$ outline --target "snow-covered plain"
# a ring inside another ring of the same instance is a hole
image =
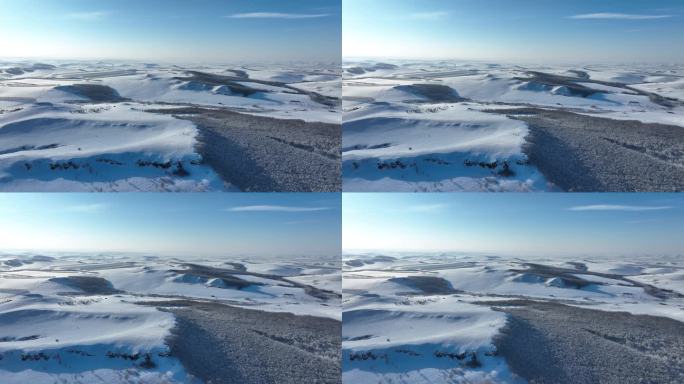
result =
[[[343,378],[346,383],[470,383],[474,382],[519,383],[525,380],[511,372],[505,359],[497,353],[493,340],[508,321],[506,313],[492,309],[487,303],[523,299],[549,301],[585,308],[665,317],[684,322],[684,260],[680,257],[588,257],[564,258],[530,257],[521,258],[479,254],[351,253],[343,255]],[[657,292],[639,283],[645,283],[665,291]],[[535,269],[534,265],[544,265],[549,269]],[[571,277],[580,277],[579,283]]]
[[[2,383],[51,382],[88,383],[187,383],[198,382],[170,352],[165,340],[176,323],[173,313],[156,309],[150,302],[182,299],[207,301],[272,312],[283,312],[339,319],[341,284],[339,259],[274,259],[264,258],[206,259],[194,258],[191,265],[186,260],[140,255],[114,254],[81,255],[73,254],[0,253],[0,375]],[[332,292],[331,296],[322,298],[305,291],[305,286]],[[210,276],[227,271],[242,285],[236,287],[232,278]]]
[[[230,110],[248,114],[320,122],[340,123],[341,113],[339,105],[325,105],[325,97],[338,98],[341,91],[339,67],[329,64],[187,66],[115,62],[18,62],[0,61],[0,191],[199,191],[236,190],[235,186],[221,179],[202,159],[196,148],[198,128],[190,121],[149,111],[167,108],[198,107]]]
[[[524,150],[528,128],[526,123],[500,114],[486,113],[487,110],[520,107],[558,109],[619,120],[628,120],[684,126],[684,66],[638,66],[580,65],[528,66],[448,61],[397,61],[385,62],[348,60],[343,65],[343,190],[348,191],[554,191],[558,189],[530,164]],[[655,99],[646,93],[661,97],[670,99]]]

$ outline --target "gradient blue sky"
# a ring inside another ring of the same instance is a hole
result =
[[[345,58],[372,57],[421,59],[445,58],[450,59],[499,60],[529,62],[684,62],[684,2],[679,0],[412,0],[343,0],[343,53]]]
[[[466,251],[521,255],[684,255],[684,195],[678,194],[472,194],[465,193],[448,194],[343,194],[343,247],[345,251],[362,250],[407,251]]]
[[[5,194],[0,194],[0,251],[15,250],[116,252],[139,252],[185,256],[258,255],[309,256],[334,256],[339,254],[341,246],[340,194],[228,194],[224,193],[206,194],[157,194],[153,193],[105,194]]]
[[[191,62],[254,61],[339,61],[341,53],[341,0],[301,0],[293,1],[269,0],[0,0],[0,57],[29,57],[83,59],[125,59]]]

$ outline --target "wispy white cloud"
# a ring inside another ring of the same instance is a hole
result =
[[[654,219],[647,219],[645,220],[634,220],[626,221],[627,224],[635,224],[633,225],[640,224],[653,223],[660,222],[660,220]]]
[[[581,14],[575,15],[568,17],[571,19],[602,19],[625,20],[646,20],[659,19],[670,18],[674,15],[659,15],[637,14],[613,13],[591,13],[589,14]]]
[[[90,204],[74,205],[65,207],[64,210],[69,212],[86,213],[98,213],[103,211],[107,209],[109,205],[105,204],[96,203],[94,204]]]
[[[568,210],[573,211],[627,211],[631,212],[646,211],[652,211],[672,209],[672,206],[645,206],[623,205],[617,205],[603,204],[601,205],[590,205],[576,206],[568,208]]]
[[[311,212],[328,210],[328,207],[306,207],[290,206],[268,205],[250,205],[248,206],[239,206],[227,208],[226,211],[233,212]]]
[[[427,213],[440,212],[449,207],[445,204],[421,204],[419,205],[415,205],[407,207],[406,211],[410,212],[423,213]]]
[[[105,18],[111,15],[112,12],[108,11],[94,11],[90,12],[85,12],[71,13],[66,16],[70,18],[78,20],[87,21],[97,21]]]
[[[436,20],[446,18],[449,14],[448,12],[440,11],[435,11],[433,12],[425,12],[413,13],[409,15],[410,20],[411,19],[420,20]]]
[[[328,13],[308,14],[288,13],[266,12],[255,12],[251,13],[242,13],[234,14],[226,16],[227,18],[238,19],[301,19],[320,18],[330,16]]]
[[[283,223],[286,225],[294,225],[307,224],[319,222],[316,220],[294,220],[292,221],[287,221]]]

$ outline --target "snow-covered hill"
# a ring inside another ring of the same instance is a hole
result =
[[[267,258],[233,259],[195,259],[191,261],[150,256],[113,254],[81,255],[19,253],[0,255],[0,374],[3,383],[50,382],[91,383],[95,382],[118,383],[140,382],[151,383],[189,383],[198,381],[187,372],[178,354],[169,344],[172,336],[178,338],[181,333],[173,328],[179,325],[172,309],[182,302],[185,307],[206,304],[215,306],[217,313],[223,308],[245,308],[272,313],[289,313],[337,322],[340,318],[341,282],[339,262],[332,259],[293,259],[275,261]],[[339,339],[339,327],[327,332]],[[208,345],[194,345],[204,351],[213,347]],[[213,315],[204,308],[199,314]]]
[[[43,63],[21,62],[0,62],[0,191],[199,191],[232,190],[239,188],[233,181],[220,177],[199,150],[198,127],[191,120],[178,118],[178,108],[204,108],[208,110],[227,110],[251,115],[339,124],[341,116],[339,101],[339,68],[330,65],[308,66],[206,66],[182,67],[174,65],[104,62],[59,62]],[[164,114],[159,111],[174,108],[174,113]]]
[[[639,122],[684,127],[684,98],[682,84],[684,69],[680,66],[527,66],[448,61],[399,61],[388,63],[369,61],[347,61],[344,66],[343,101],[344,105],[343,142],[343,174],[345,191],[539,191],[581,188],[581,182],[565,182],[569,176],[557,176],[546,158],[540,160],[530,145],[545,139],[538,132],[535,138],[525,118],[546,110],[558,110],[613,121],[613,129],[602,134],[616,145],[627,142],[622,148],[615,147],[621,154],[628,149],[644,153],[649,139],[633,136],[633,130],[644,131],[649,127],[628,127],[620,133],[620,120],[635,120]],[[579,158],[590,157],[593,151],[608,152],[604,149],[582,144],[575,149]],[[661,148],[661,152],[678,152],[681,145],[653,132],[653,138],[670,144],[673,150]],[[682,162],[681,156],[673,159],[649,158],[645,160],[657,162],[664,159],[666,165]],[[634,163],[644,163],[639,154],[635,153]],[[680,186],[657,186],[653,188],[676,189]],[[601,188],[600,184],[593,187],[595,192]]]
[[[595,353],[605,353],[614,346],[601,344],[612,337],[629,337],[634,347],[650,345],[657,339],[671,339],[670,329],[651,322],[671,322],[684,328],[684,265],[681,258],[661,258],[579,257],[571,262],[558,258],[530,257],[522,258],[475,254],[411,253],[349,253],[344,256],[343,355],[343,375],[345,382],[364,383],[390,382],[399,383],[523,383],[525,379],[515,374],[510,364],[520,372],[543,375],[545,371],[535,365],[539,355],[545,353],[543,340],[565,337],[564,332],[576,327],[582,333],[577,339],[590,340],[613,326],[615,335],[595,337],[596,350],[573,350],[559,340],[553,356],[548,356],[548,372],[558,372],[559,368],[553,365],[571,364]],[[522,315],[517,310],[531,318],[529,327],[538,326],[535,322],[580,312],[575,319],[566,323],[555,322],[561,330],[515,328],[515,333],[511,334]],[[643,329],[653,329],[653,339],[636,337],[633,341],[629,332],[638,332],[629,321],[640,322]],[[630,361],[626,355],[615,357],[615,364],[608,369],[621,369],[619,365]],[[678,353],[668,347],[657,353],[660,357]],[[663,376],[671,379],[679,373],[670,372]],[[506,338],[517,338],[512,348]],[[672,366],[672,360],[662,360],[662,364]],[[545,339],[538,336],[543,332],[551,333]],[[617,321],[603,311],[615,313]],[[604,366],[604,357],[595,366]],[[639,320],[635,315],[649,315]],[[647,355],[641,363],[649,364]],[[526,364],[525,370],[515,363]]]

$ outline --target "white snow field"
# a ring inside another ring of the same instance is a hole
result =
[[[208,110],[224,110],[281,119],[298,119],[310,122],[340,122],[341,108],[329,100],[339,100],[340,86],[339,68],[328,64],[312,65],[295,64],[283,65],[187,66],[117,62],[79,62],[75,61],[21,62],[0,61],[0,191],[231,191],[239,189],[235,184],[221,178],[198,151],[198,128],[191,120],[178,118],[175,114],[162,114],[159,110],[193,107]]]
[[[520,308],[537,303],[563,304],[565,308],[587,308],[600,315],[593,322],[581,323],[581,330],[612,319],[602,319],[600,311],[621,314],[647,315],[676,320],[681,328],[684,324],[684,262],[683,258],[625,257],[577,257],[570,263],[568,258],[502,257],[492,255],[449,253],[347,253],[343,257],[343,380],[350,383],[524,383],[527,379],[516,374],[508,362],[510,355],[496,341],[512,318],[506,308]],[[525,365],[534,367],[534,352],[523,352],[528,345],[520,345],[516,353]],[[561,350],[563,356],[589,355],[590,351]],[[578,382],[585,382],[578,369]],[[616,322],[607,326],[619,329]],[[559,382],[574,382],[565,380],[558,375]],[[556,323],[571,328],[570,323]]]
[[[531,108],[529,115],[543,110],[571,112],[582,115],[620,120],[630,120],[684,127],[684,66],[637,66],[579,65],[529,66],[451,61],[390,61],[346,60],[343,65],[343,191],[556,191],[572,188],[576,185],[559,187],[529,156],[530,130],[523,111],[513,114],[500,111],[516,108]],[[619,142],[630,142],[607,132],[604,136]],[[680,163],[680,158],[666,161]]]
[[[168,339],[176,323],[174,312],[164,310],[163,306],[179,300],[195,303],[224,304],[270,312],[302,314],[336,320],[340,320],[341,280],[339,259],[292,259],[276,261],[266,258],[236,259],[232,261],[194,258],[191,262],[153,256],[118,254],[60,254],[0,253],[0,375],[2,383],[192,383],[201,381],[188,373],[169,347]],[[197,344],[196,348],[212,348]],[[157,308],[155,302],[164,303]]]

